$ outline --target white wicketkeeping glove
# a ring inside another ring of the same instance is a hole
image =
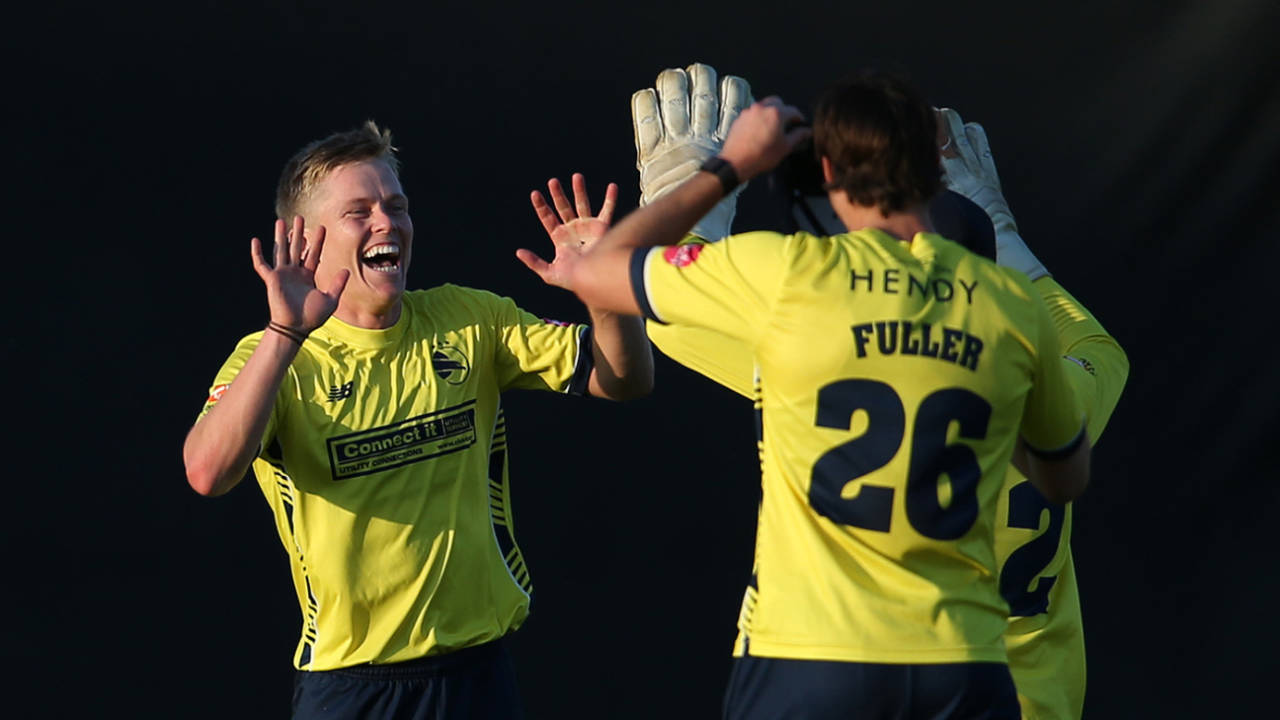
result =
[[[1033,280],[1050,274],[1028,248],[1018,232],[1015,220],[1003,195],[997,171],[984,129],[979,123],[964,123],[956,111],[942,107],[938,112],[948,139],[941,145],[944,180],[948,188],[970,199],[984,209],[992,221],[996,232],[997,264],[1021,271]],[[947,157],[952,150],[957,157]]]
[[[742,78],[730,75],[721,79],[717,88],[717,72],[708,65],[696,63],[685,69],[666,69],[659,74],[654,88],[647,88],[633,93],[631,106],[641,192],[640,205],[644,206],[672,190],[696,173],[705,160],[719,152],[734,120],[743,109],[752,103],[749,84]],[[730,234],[738,196],[745,183],[720,202],[694,226],[690,233],[715,242]]]

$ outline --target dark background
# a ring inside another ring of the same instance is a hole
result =
[[[701,60],[807,109],[823,84],[852,69],[871,65],[906,72],[931,100],[986,125],[1010,203],[1025,237],[1055,276],[1093,311],[1130,354],[1131,379],[1095,456],[1095,483],[1077,506],[1074,544],[1089,644],[1088,719],[1232,717],[1274,703],[1277,491],[1275,329],[1265,324],[1277,289],[1280,165],[1280,13],[1272,0],[1138,4],[1089,1],[1070,3],[812,3],[486,4],[478,8],[376,3],[243,10],[221,3],[175,3],[162,10],[110,4],[43,4],[10,17],[4,41],[8,171],[8,306],[17,323],[5,346],[10,502],[3,524],[11,697],[37,696],[49,716],[286,717],[299,615],[268,509],[251,481],[220,500],[201,499],[185,485],[180,446],[215,372],[240,336],[263,326],[267,304],[248,257],[248,237],[271,233],[273,185],[284,160],[305,142],[372,117],[395,131],[416,226],[413,287],[449,281],[505,293],[539,314],[577,321],[586,316],[572,296],[544,286],[513,257],[516,247],[549,247],[526,199],[550,177],[584,171],[597,198],[608,180],[620,182],[624,212],[638,195],[627,99],[664,68]],[[716,717],[742,588],[749,575],[758,479],[747,403],[661,358],[655,395],[627,406],[522,393],[507,397],[518,537],[534,572],[534,614],[512,643],[530,717]],[[769,224],[758,183],[742,197],[738,229]]]

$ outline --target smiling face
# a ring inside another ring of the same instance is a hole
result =
[[[335,316],[351,325],[369,328],[387,328],[398,321],[411,252],[413,228],[408,211],[408,202],[394,171],[385,160],[373,159],[341,165],[330,172],[317,186],[306,206],[307,234],[311,240],[318,225],[326,229],[323,249],[315,277],[317,287],[325,287],[341,269],[350,270],[351,275],[341,296]]]

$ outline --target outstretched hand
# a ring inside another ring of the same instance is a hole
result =
[[[292,231],[287,233],[284,220],[278,219],[275,225],[273,262],[269,265],[264,257],[260,240],[255,236],[251,241],[251,256],[255,270],[266,286],[271,321],[308,334],[327,320],[337,308],[339,298],[350,276],[350,271],[344,269],[335,276],[328,287],[322,290],[315,286],[315,273],[323,247],[325,232],[323,225],[316,228],[313,240],[309,245],[304,235],[304,220],[300,216],[295,218]]]
[[[618,192],[616,183],[609,183],[599,213],[593,216],[584,176],[576,172],[572,177],[574,203],[570,203],[559,180],[554,178],[547,182],[552,205],[548,204],[542,194],[536,190],[531,193],[531,200],[534,210],[554,245],[554,259],[549,263],[531,250],[521,248],[516,251],[517,257],[547,284],[571,290],[569,283],[572,269],[588,249],[605,234],[611,223]]]

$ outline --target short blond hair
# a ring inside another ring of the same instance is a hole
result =
[[[372,120],[368,120],[361,126],[351,130],[335,133],[306,145],[286,163],[277,187],[275,207],[277,217],[288,221],[300,214],[303,204],[312,197],[317,187],[330,172],[344,165],[370,160],[384,160],[398,179],[399,164],[390,131],[380,127]]]

